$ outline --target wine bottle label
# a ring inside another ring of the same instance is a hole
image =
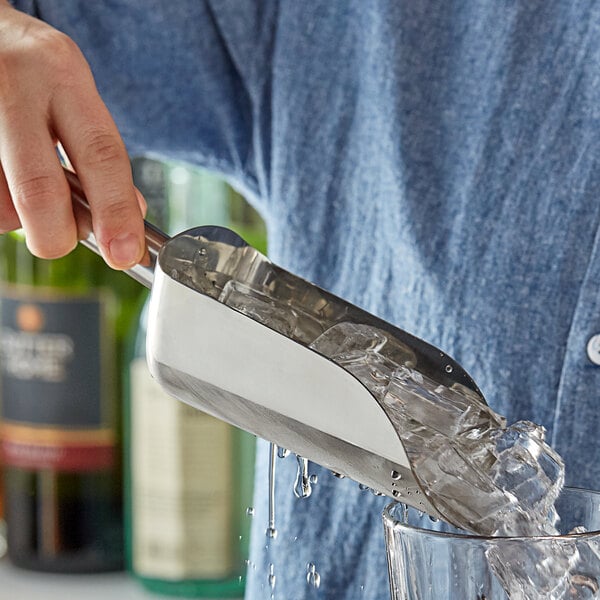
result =
[[[235,544],[239,542],[233,531],[232,465],[234,432],[231,426],[169,397],[151,377],[144,359],[137,359],[131,363],[131,428],[132,550],[134,571],[141,576],[169,580],[226,578],[239,566],[235,564]]]
[[[103,379],[107,338],[107,332],[103,330],[104,301],[97,297],[55,297],[49,294],[42,296],[29,288],[5,286],[0,299],[0,395],[2,399],[0,433],[3,460],[6,465],[27,469],[46,469],[75,472],[110,468],[115,462],[115,430],[110,425],[114,419],[104,395],[114,393],[111,382]]]

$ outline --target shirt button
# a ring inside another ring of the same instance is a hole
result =
[[[587,344],[587,354],[590,361],[596,365],[600,365],[600,334],[596,334],[590,338]]]

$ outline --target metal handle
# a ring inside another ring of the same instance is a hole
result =
[[[70,187],[74,210],[76,217],[80,242],[85,246],[99,255],[101,255],[93,230],[91,211],[80,182],[75,174],[65,169],[64,172]],[[125,272],[137,281],[148,288],[152,287],[154,276],[154,270],[158,254],[161,248],[170,238],[162,231],[144,220],[145,230],[146,252],[141,262]]]

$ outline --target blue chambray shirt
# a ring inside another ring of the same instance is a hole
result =
[[[447,351],[470,371],[493,407],[513,421],[522,417],[545,425],[549,439],[566,460],[568,483],[600,488],[600,368],[588,357],[587,342],[600,331],[600,168],[600,5],[594,1],[502,0],[497,2],[430,0],[186,0],[158,1],[17,0],[17,6],[32,11],[76,39],[90,62],[99,87],[131,151],[186,160],[221,172],[250,198],[267,221],[272,260]],[[314,464],[310,469],[320,477],[309,500],[297,500],[292,492],[296,468],[292,457],[278,462],[277,539],[267,544],[267,455],[264,443],[258,454],[254,525],[247,599],[285,599],[378,600],[389,597],[380,512],[386,500],[360,492],[356,483],[338,480]],[[318,590],[306,584],[306,565],[313,562],[322,579]],[[267,583],[269,562],[278,578],[273,592]]]

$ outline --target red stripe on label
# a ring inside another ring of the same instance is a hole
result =
[[[114,467],[116,460],[116,449],[114,445],[106,444],[71,444],[67,446],[53,445],[46,445],[18,442],[4,439],[1,443],[2,455],[2,462],[6,465],[26,469],[47,469],[65,472],[82,472],[108,469]]]

